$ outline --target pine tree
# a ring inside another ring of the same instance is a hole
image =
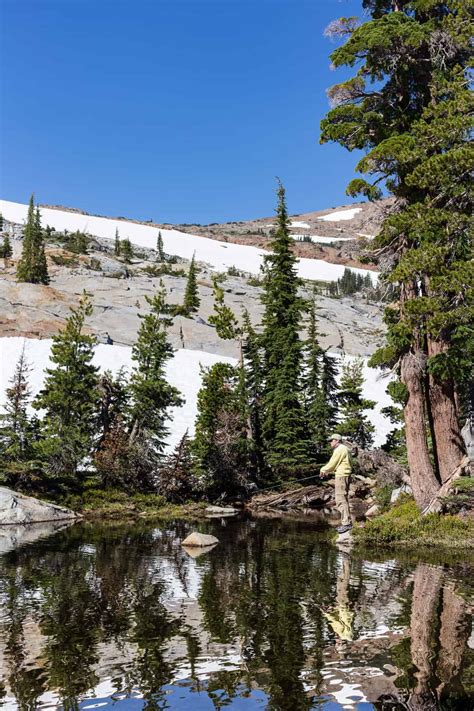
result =
[[[92,305],[88,296],[84,293],[77,308],[72,308],[64,329],[54,336],[50,359],[55,367],[46,369],[46,377],[43,388],[33,402],[33,408],[46,411],[42,421],[42,435],[41,450],[48,460],[53,473],[75,480],[79,466],[92,452],[96,421],[96,409],[98,398],[98,368],[92,364],[96,339],[84,332],[85,319],[92,314]]]
[[[3,215],[0,211],[0,232],[3,232],[4,226],[4,222]]]
[[[209,318],[209,323],[215,326],[217,334],[221,339],[228,340],[234,339],[240,336],[241,332],[238,325],[238,321],[232,310],[224,303],[224,291],[220,285],[218,279],[213,277],[214,297],[214,312]]]
[[[364,411],[375,408],[375,402],[363,398],[362,392],[364,381],[362,359],[358,358],[351,362],[343,363],[338,398],[340,406],[339,412],[341,420],[335,429],[347,439],[365,449],[369,448],[373,443],[373,434],[375,430]]]
[[[265,271],[262,300],[264,307],[262,343],[265,378],[262,401],[262,429],[266,453],[266,462],[276,474],[286,475],[310,464],[310,447],[301,400],[301,355],[302,346],[299,336],[303,303],[297,292],[301,282],[296,273],[296,259],[292,251],[292,238],[290,234],[284,187],[279,183],[278,192],[277,221],[278,227],[270,245],[271,253],[265,257],[264,267]]]
[[[30,367],[26,359],[24,346],[13,375],[6,390],[5,414],[0,416],[0,461],[3,480],[7,486],[24,489],[29,489],[35,479],[36,473],[34,463],[34,446],[37,436],[37,420],[28,415],[27,408],[31,395],[29,380]]]
[[[12,246],[9,237],[5,234],[3,238],[3,242],[1,250],[1,256],[5,259],[7,260],[11,258],[13,254]]]
[[[172,321],[167,315],[166,292],[161,281],[160,288],[152,298],[145,297],[152,310],[146,316],[139,316],[142,320],[137,339],[132,351],[132,359],[135,363],[130,382],[131,405],[130,410],[130,439],[132,443],[137,440],[146,441],[152,454],[159,458],[163,450],[168,432],[166,422],[170,419],[169,408],[182,405],[182,401],[179,391],[167,381],[165,369],[166,363],[173,355],[173,349],[167,339],[167,329]]]
[[[115,231],[114,248],[114,255],[118,258],[121,254],[121,242],[120,240],[118,228],[117,227]]]
[[[248,483],[248,467],[246,425],[242,412],[238,384],[239,376],[238,369],[229,364],[219,362],[203,373],[202,386],[198,394],[198,412],[196,420],[195,436],[191,446],[195,461],[195,471],[202,486],[210,498],[222,495],[229,496],[241,493]]]
[[[249,448],[249,458],[251,467],[256,479],[261,479],[265,469],[262,427],[262,396],[264,379],[262,365],[261,340],[253,327],[248,310],[243,311],[243,325],[242,329],[243,335],[242,347],[244,378],[246,394],[246,406],[250,425]]]
[[[327,421],[329,416],[323,391],[323,361],[325,353],[321,346],[316,314],[317,308],[314,293],[309,305],[308,335],[304,348],[304,369],[302,381],[304,397],[305,413],[316,459],[320,460],[327,447],[327,438],[331,423]]]
[[[408,459],[414,496],[421,509],[429,502],[459,464],[463,454],[457,409],[458,395],[472,376],[474,340],[472,333],[472,263],[470,259],[472,199],[468,181],[472,169],[469,70],[472,30],[471,3],[449,0],[442,3],[420,0],[393,3],[389,0],[365,0],[371,19],[360,25],[351,18],[343,18],[330,29],[347,40],[331,56],[334,67],[358,65],[357,75],[332,88],[329,95],[335,105],[322,124],[322,141],[335,140],[350,150],[363,148],[365,155],[356,168],[374,181],[358,178],[348,185],[348,194],[378,198],[382,194],[378,184],[383,181],[396,198],[394,209],[384,222],[376,245],[392,265],[387,279],[400,287],[397,303],[386,310],[387,344],[372,360],[374,365],[397,366],[405,389],[404,408]]]
[[[164,251],[164,245],[162,235],[160,230],[158,233],[156,250],[157,248],[157,261],[162,262],[166,261],[166,255]]]
[[[187,430],[172,453],[168,455],[159,470],[157,487],[158,493],[165,497],[166,499],[175,503],[185,503],[186,501],[195,497],[199,487],[197,479],[193,471],[193,461],[190,442]]]
[[[195,255],[193,254],[189,269],[188,276],[184,298],[183,307],[187,314],[190,314],[198,310],[200,303],[200,299],[198,294],[197,275],[197,268],[195,264]]]
[[[134,254],[132,245],[129,239],[125,237],[120,243],[120,255],[125,263],[128,264],[132,261]]]
[[[22,255],[17,266],[17,280],[21,282],[26,282],[44,284],[49,284],[49,279],[41,226],[39,209],[34,207],[34,196],[32,195],[30,199],[27,221],[24,230],[24,234]]]
[[[111,371],[105,371],[100,377],[98,383],[98,403],[97,426],[98,435],[97,446],[100,449],[101,444],[106,437],[118,418],[124,418],[127,410],[129,394],[127,388],[127,383],[124,369],[120,368],[115,378]]]

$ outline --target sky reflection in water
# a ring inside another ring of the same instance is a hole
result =
[[[348,554],[325,542],[315,523],[284,520],[214,521],[198,525],[202,530],[217,535],[221,543],[211,551],[193,559],[179,544],[193,527],[183,521],[159,526],[142,523],[131,525],[80,524],[0,554],[0,705],[6,709],[113,709],[120,711],[163,709],[264,709],[291,711],[315,709],[409,709],[418,710],[474,708],[474,637],[472,629],[474,590],[472,562],[461,557],[448,567],[433,559],[373,552]]]

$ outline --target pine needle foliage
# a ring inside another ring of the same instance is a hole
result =
[[[54,336],[50,357],[54,367],[46,369],[46,377],[43,388],[33,402],[33,408],[45,411],[42,423],[41,453],[47,459],[51,473],[75,483],[79,467],[92,452],[96,422],[96,409],[98,398],[98,368],[92,364],[96,339],[84,332],[85,319],[92,314],[92,305],[88,296],[84,293],[77,308],[72,308],[64,329]]]
[[[311,448],[303,412],[301,386],[302,348],[299,332],[304,303],[298,293],[301,282],[296,273],[296,258],[293,253],[284,188],[280,181],[278,185],[277,228],[269,246],[271,251],[265,258],[262,301],[264,308],[262,342],[265,379],[262,397],[262,429],[266,461],[275,474],[286,476],[309,464]]]
[[[151,308],[150,313],[140,316],[141,322],[137,340],[132,351],[132,359],[135,364],[130,381],[131,406],[129,415],[131,423],[130,428],[130,438],[132,442],[138,439],[144,439],[148,442],[153,453],[159,457],[163,451],[168,430],[166,424],[170,417],[169,408],[183,404],[179,391],[168,382],[165,371],[166,363],[173,355],[173,349],[167,338],[167,329],[172,322],[167,313],[166,291],[162,282],[154,297],[145,297]]]
[[[373,434],[375,429],[367,417],[366,411],[374,408],[375,402],[364,398],[362,392],[364,381],[362,359],[358,358],[350,362],[343,363],[338,396],[340,407],[339,415],[341,420],[335,429],[345,438],[365,449],[370,448],[373,443]]]
[[[34,195],[31,195],[29,205],[26,225],[24,231],[22,254],[17,266],[17,270],[16,274],[18,282],[27,282],[37,284],[49,284],[49,279],[39,209],[34,207]]]
[[[184,298],[183,306],[184,310],[188,315],[197,311],[200,304],[200,300],[198,292],[197,277],[197,268],[195,262],[195,255],[193,254],[190,264]]]

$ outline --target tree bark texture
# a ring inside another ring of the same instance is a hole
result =
[[[406,433],[406,442],[411,484],[416,503],[422,509],[428,505],[439,489],[440,485],[435,475],[429,453],[425,427],[425,398],[423,387],[424,353],[420,350],[409,352],[402,356],[400,376],[408,391],[408,399],[404,409],[404,414]]]
[[[434,448],[436,454],[439,473],[442,485],[448,480],[458,466],[465,453],[463,440],[461,434],[456,405],[455,388],[452,379],[441,382],[435,379],[433,375],[429,374],[429,406],[431,410]],[[442,353],[446,350],[446,344],[441,341],[428,338],[427,344],[428,358],[433,357]]]

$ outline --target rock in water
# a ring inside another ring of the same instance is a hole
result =
[[[42,501],[33,497],[26,496],[5,487],[0,487],[0,525],[25,524],[52,521],[57,521],[78,518],[77,514],[66,508]]]
[[[219,542],[217,538],[211,535],[204,534],[197,532],[192,532],[182,543],[183,546],[196,547],[200,547],[213,546]]]

